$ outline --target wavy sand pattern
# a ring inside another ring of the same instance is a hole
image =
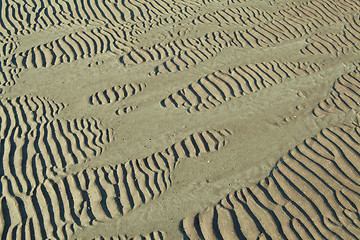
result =
[[[318,71],[321,69],[321,65],[314,63],[281,63],[274,61],[273,62],[254,64],[236,67],[236,68],[223,71],[220,70],[198,80],[197,83],[189,85],[186,89],[179,90],[177,93],[171,95],[162,101],[161,104],[164,107],[187,107],[189,112],[200,111],[206,109],[210,109],[230,100],[235,97],[238,97],[256,92],[273,85],[281,83],[285,79],[308,75]]]
[[[344,54],[351,50],[360,50],[360,40],[359,36],[360,32],[360,15],[352,16],[345,19],[345,23],[344,30],[339,33],[318,34],[308,40],[308,45],[300,51],[304,54],[314,54],[312,55],[321,54],[330,54],[328,53]]]
[[[268,177],[260,181],[256,185],[247,187],[230,194],[220,201],[219,204],[193,216],[187,217],[182,223],[182,228],[187,239],[327,239],[335,238],[346,239],[357,239],[360,233],[359,210],[359,150],[360,130],[359,126],[353,127],[344,126],[324,129],[316,137],[304,140],[304,143],[289,151],[288,155],[282,157]]]
[[[328,3],[325,1],[311,1],[301,4],[292,6],[285,10],[273,13],[276,19],[267,23],[262,23],[254,27],[244,31],[227,32],[225,31],[210,33],[198,38],[192,39],[187,39],[187,42],[171,42],[164,45],[158,44],[146,49],[142,48],[132,51],[127,55],[120,58],[120,62],[125,66],[131,65],[153,60],[161,60],[166,57],[174,57],[155,68],[152,74],[156,75],[163,72],[172,72],[181,71],[189,68],[207,59],[214,57],[219,52],[228,47],[255,48],[281,43],[285,41],[302,37],[311,34],[320,28],[334,24],[343,20],[342,14],[355,9],[359,9],[360,5],[355,1],[341,1],[333,3]],[[300,11],[304,16],[299,15]]]
[[[61,25],[65,23],[72,23],[78,21],[92,21],[97,20],[116,25],[123,23],[142,21],[147,21],[159,16],[169,14],[175,14],[183,11],[188,12],[194,11],[201,5],[200,1],[167,1],[163,0],[149,1],[133,1],[129,0],[121,1],[113,1],[109,0],[98,2],[80,1],[82,0],[68,1],[67,0],[57,1],[33,0],[28,2],[15,1],[7,0],[2,3],[1,8],[2,15],[1,24],[3,28],[1,32],[2,36],[17,34],[28,34],[31,30],[44,29],[53,26]]]
[[[94,239],[95,240],[162,240],[166,238],[166,233],[159,231],[155,232],[153,232],[149,234],[145,235],[142,235],[134,237],[128,238],[130,237],[125,236],[121,236],[109,237],[109,238],[101,236]]]
[[[1,208],[4,222],[3,237],[12,236],[16,238],[23,236],[32,238],[39,236],[45,239],[51,236],[62,239],[70,237],[74,230],[126,214],[135,208],[159,196],[171,186],[172,172],[181,159],[197,156],[202,153],[217,151],[225,145],[225,137],[231,133],[227,130],[219,131],[214,130],[191,135],[183,140],[160,152],[155,153],[145,158],[133,160],[123,164],[105,166],[98,168],[89,168],[59,180],[47,179],[43,181],[29,197],[25,197],[21,200],[12,195],[13,182],[1,176],[2,184]],[[31,201],[31,204],[25,204],[25,201]],[[18,205],[16,208],[13,204]]]
[[[45,67],[54,66],[66,62],[72,62],[85,57],[92,57],[100,53],[124,51],[132,47],[132,39],[131,35],[136,35],[137,32],[142,33],[146,32],[147,28],[154,27],[154,23],[146,26],[154,17],[173,15],[159,19],[169,24],[177,22],[194,13],[203,3],[188,1],[173,1],[170,3],[164,0],[141,3],[142,2],[124,1],[103,1],[100,3],[92,3],[88,1],[45,1],[41,0],[28,3],[22,3],[12,4],[10,0],[0,6],[0,10],[4,18],[1,19],[0,25],[3,27],[0,35],[4,40],[0,41],[3,45],[3,56],[8,56],[0,66],[0,71],[3,75],[0,81],[0,85],[11,85],[16,82],[17,76],[12,73],[14,67],[18,72],[22,69]],[[109,24],[113,27],[101,27],[92,29],[88,31],[79,31],[50,42],[32,48],[26,51],[13,54],[17,47],[16,42],[10,40],[10,36],[17,34],[25,35],[30,33],[34,30],[38,31],[67,23],[71,26],[76,23],[81,24],[88,24],[95,21],[105,24]],[[130,28],[122,26],[129,23],[133,24]],[[161,22],[155,24],[160,25],[165,24]],[[19,12],[15,13],[17,8],[19,8]]]
[[[121,109],[116,110],[115,113],[117,115],[121,115],[119,116],[124,115],[130,113],[134,111],[139,107],[135,105],[136,106],[131,106],[125,107]]]
[[[356,109],[360,104],[360,76],[359,67],[357,66],[355,70],[347,74],[340,76],[335,82],[332,87],[330,91],[330,96],[318,103],[318,105],[313,111],[314,115],[318,116],[322,116],[330,112],[346,112],[352,109]]]
[[[129,83],[131,84],[126,84],[122,86],[116,86],[110,89],[107,89],[102,92],[98,92],[91,96],[89,102],[90,100],[90,104],[95,105],[100,105],[108,103],[112,103],[118,101],[124,100],[126,98],[134,95],[142,91],[143,91],[146,86],[146,84],[133,84]]]
[[[22,96],[12,100],[0,101],[1,111],[1,115],[6,117],[1,118],[1,148],[0,155],[2,160],[1,169],[1,177],[5,177],[12,185],[12,195],[17,195],[22,194],[31,195],[33,190],[47,178],[57,174],[57,171],[61,170],[72,164],[77,164],[92,156],[100,155],[103,150],[104,145],[108,143],[112,140],[112,131],[109,129],[104,129],[98,120],[94,119],[84,119],[66,120],[54,118],[65,106],[61,103],[59,104],[46,98]]]
[[[360,0],[269,0],[49,0],[2,0],[0,6],[0,239],[116,239],[120,240],[205,239],[360,239],[360,125],[360,27]]]
[[[249,25],[263,22],[272,20],[274,18],[267,12],[255,8],[249,7],[233,8],[229,7],[231,8],[224,9],[209,13],[204,14],[195,18],[192,22],[194,25],[205,24],[216,24],[220,26],[224,25],[239,24]]]

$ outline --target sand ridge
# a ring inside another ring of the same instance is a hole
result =
[[[232,133],[228,130],[217,131],[211,130],[200,133],[194,134],[164,150],[153,154],[143,159],[136,159],[123,164],[113,165],[87,169],[59,180],[47,179],[40,183],[31,195],[22,199],[17,199],[13,192],[14,181],[10,178],[1,177],[3,189],[1,208],[4,220],[3,235],[27,236],[25,237],[38,236],[44,238],[51,236],[62,239],[69,237],[82,227],[126,214],[135,208],[159,196],[171,186],[172,172],[181,159],[197,156],[202,153],[217,151],[226,144],[225,137]],[[31,200],[31,204],[24,203]],[[18,204],[20,208],[14,207]]]
[[[0,69],[2,76],[1,83],[10,85],[15,83],[18,76],[13,73],[13,69],[17,69],[17,74],[23,68],[55,66],[64,62],[71,62],[81,58],[92,56],[109,51],[120,52],[128,50],[134,40],[130,35],[136,35],[136,32],[144,33],[146,28],[153,27],[154,24],[141,26],[149,21],[162,15],[174,15],[162,19],[161,25],[182,20],[184,18],[175,14],[192,15],[202,4],[195,1],[172,1],[172,4],[165,1],[155,1],[152,3],[146,1],[142,5],[135,4],[130,1],[104,1],[100,3],[94,3],[79,1],[63,1],[49,2],[40,0],[40,2],[33,1],[29,3],[11,3],[8,1],[0,6],[0,10],[5,18],[2,18],[0,23],[3,28],[1,34],[3,46],[3,56],[7,56],[12,54],[12,56],[5,59]],[[11,40],[10,36],[18,34],[27,35],[32,32],[60,26],[66,23],[72,26],[77,22],[81,25],[98,21],[104,24],[109,24],[113,27],[102,27],[84,31],[77,32],[56,40],[33,48],[21,53],[13,54],[18,45],[16,40]],[[131,23],[132,27],[128,28],[122,26]],[[17,7],[20,12],[15,14]],[[8,65],[10,70],[5,69]]]
[[[228,195],[216,205],[194,216],[187,217],[181,224],[186,238],[192,239],[328,239],[333,237],[345,239],[357,239],[360,233],[358,216],[359,198],[358,180],[359,176],[359,126],[342,126],[322,130],[317,136],[304,140],[304,143],[289,151],[288,155],[281,158],[267,178],[260,181],[256,185],[247,187]]]
[[[186,107],[190,113],[196,111],[200,111],[206,109],[210,109],[230,100],[234,97],[238,97],[256,92],[273,85],[281,83],[285,79],[308,75],[320,70],[321,68],[320,64],[300,63],[283,63],[274,61],[272,62],[241,66],[225,71],[220,70],[198,80],[197,83],[189,85],[186,89],[183,89],[161,101],[161,105],[164,107]]]
[[[98,92],[91,96],[89,102],[90,100],[90,104],[95,105],[99,105],[107,103],[112,103],[116,101],[120,101],[124,99],[142,91],[143,91],[146,86],[146,84],[133,84],[129,83],[131,84],[126,84],[122,86],[117,86],[110,89],[107,89],[102,92]]]
[[[237,8],[233,7],[222,10],[219,10],[211,13],[207,13],[197,17],[191,23],[195,25],[202,24],[217,24],[220,26],[224,25],[239,24],[249,25],[271,20],[272,16],[268,12],[264,11],[251,7],[243,7]]]
[[[350,7],[346,1],[339,1],[330,5],[317,1],[310,1],[303,4],[293,6],[288,9],[273,14],[281,18],[275,20],[263,23],[244,31],[227,32],[223,31],[214,32],[195,39],[187,39],[187,41],[170,42],[164,45],[160,44],[155,45],[149,48],[142,48],[133,50],[128,54],[120,58],[120,62],[125,66],[155,60],[161,60],[166,57],[173,57],[154,69],[150,74],[155,75],[161,73],[181,71],[194,66],[200,62],[215,56],[225,48],[231,47],[252,48],[264,47],[273,44],[281,43],[288,40],[302,37],[316,31],[319,28],[342,21],[343,17],[339,17],[347,11],[353,11],[354,8],[359,8],[360,6],[352,1]],[[298,12],[304,12],[304,16],[299,16]],[[306,7],[311,4],[313,8]]]
[[[11,100],[1,101],[1,113],[7,117],[2,119],[1,130],[1,149],[0,153],[2,161],[1,172],[1,177],[5,177],[8,181],[12,182],[12,195],[31,195],[34,189],[41,183],[50,176],[57,175],[57,171],[65,168],[71,164],[76,164],[85,160],[89,157],[101,154],[104,145],[108,143],[112,140],[112,134],[110,129],[103,129],[100,124],[99,120],[93,119],[77,119],[73,120],[55,119],[56,114],[66,106],[61,103],[59,104],[45,98],[24,96]]]
[[[339,111],[340,112],[346,112],[359,106],[359,95],[358,91],[360,82],[360,77],[359,66],[356,66],[355,70],[347,74],[340,76],[333,85],[329,97],[319,102],[317,107],[312,112],[317,116],[324,116],[326,113]]]
[[[124,115],[136,110],[139,107],[135,105],[136,106],[131,106],[125,107],[121,109],[116,110],[115,113],[117,115]]]
[[[310,1],[313,8],[309,8],[305,5],[309,3],[292,6],[287,10],[281,11],[271,14],[281,19],[262,23],[248,30],[232,32],[227,33],[223,31],[205,35],[203,38],[194,39],[195,44],[190,41],[191,49],[180,42],[180,48],[178,43],[169,43],[164,46],[156,45],[148,49],[136,48],[126,55],[120,58],[120,62],[126,66],[130,64],[136,64],[156,59],[160,60],[165,57],[175,56],[160,66],[155,68],[151,74],[157,74],[163,72],[174,72],[183,70],[195,65],[204,60],[214,57],[224,48],[232,46],[243,47],[260,47],[282,42],[289,39],[297,38],[310,33],[323,26],[333,24],[342,20],[341,14],[345,12],[360,7],[354,2],[339,1],[335,4],[329,5]],[[126,38],[127,33],[107,27],[107,29],[95,29],[88,32],[78,32],[55,41],[33,49],[23,53],[16,54],[9,58],[5,59],[0,69],[4,83],[13,84],[17,76],[12,73],[16,68],[17,73],[23,68],[56,65],[63,62],[71,62],[86,56],[90,56],[108,51],[129,51],[132,46]],[[304,12],[305,18],[301,15],[301,22],[299,19],[298,11]],[[83,18],[79,11],[79,19]],[[91,46],[94,46],[91,52]],[[9,66],[9,70],[5,69]]]
[[[359,50],[360,39],[359,39],[358,35],[360,31],[360,15],[355,16],[347,17],[345,27],[344,25],[344,30],[338,33],[317,34],[306,41],[309,43],[300,51],[304,54],[330,54],[328,53],[344,54],[350,51],[355,50]]]
[[[359,0],[297,0],[291,3],[281,0],[264,1],[228,0],[110,0],[97,1],[70,0],[6,0],[0,2],[0,232],[2,239],[289,239],[357,239],[360,235],[359,195],[360,147],[359,109],[360,73],[358,56],[360,36]]]
[[[155,232],[153,232],[149,234],[145,235],[142,235],[134,237],[128,238],[130,237],[124,236],[119,236],[107,238],[102,236],[96,238],[93,240],[162,240],[166,238],[166,233],[159,231]]]

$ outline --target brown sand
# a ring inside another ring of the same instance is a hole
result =
[[[7,0],[0,3],[0,192],[0,234],[2,239],[300,239],[360,239],[360,128],[359,124],[360,88],[360,2],[356,0],[299,0],[290,2],[283,0],[123,0],[84,1],[76,0]]]

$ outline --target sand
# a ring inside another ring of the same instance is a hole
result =
[[[0,1],[0,234],[2,239],[230,239],[360,239],[360,220],[360,4],[359,0],[253,0],[106,0],[100,1],[62,0]]]

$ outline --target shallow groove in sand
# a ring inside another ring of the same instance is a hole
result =
[[[132,112],[134,111],[139,107],[135,105],[133,106],[131,106],[125,107],[121,109],[116,110],[115,113],[116,115],[120,115],[120,116],[131,113]]]
[[[333,238],[350,239],[356,239],[360,234],[359,208],[360,204],[359,172],[360,130],[359,126],[343,126],[324,129],[315,137],[307,139],[291,151],[278,162],[267,178],[262,180],[254,186],[245,187],[227,196],[216,205],[197,214],[186,217],[181,224],[185,239],[329,239]]]
[[[211,58],[215,56],[225,48],[232,47],[250,48],[267,47],[289,40],[303,37],[313,33],[320,28],[334,24],[343,20],[342,14],[353,11],[360,8],[360,5],[354,1],[344,1],[342,0],[335,3],[328,3],[325,1],[313,1],[289,7],[289,9],[280,11],[272,14],[281,18],[266,23],[262,23],[248,30],[231,32],[221,31],[210,33],[198,38],[179,40],[163,44],[159,43],[149,48],[144,48],[134,49],[129,53],[120,58],[120,62],[125,66],[132,65],[155,60],[162,60],[171,56],[171,58],[155,68],[149,75],[156,75],[162,73],[182,71],[189,68],[193,67],[199,63]],[[302,16],[297,12],[303,12]]]
[[[45,98],[23,96],[14,99],[0,100],[0,116],[5,116],[0,119],[0,158],[2,159],[0,167],[0,177],[4,177],[12,183],[11,195],[31,195],[35,188],[41,184],[46,178],[56,175],[58,170],[62,170],[70,165],[81,163],[90,157],[99,155],[103,152],[104,145],[109,143],[112,139],[112,131],[109,129],[104,129],[98,119],[77,119],[71,120],[57,119],[56,116],[66,105],[52,101]]]
[[[92,20],[98,20],[115,25],[128,22],[147,21],[165,14],[175,14],[181,11],[187,12],[202,4],[197,1],[167,1],[163,0],[149,1],[133,1],[129,0],[123,1],[115,1],[109,0],[97,2],[85,1],[78,0],[72,1],[63,0],[59,1],[49,1],[41,0],[25,2],[18,2],[7,0],[0,5],[0,10],[3,17],[0,22],[2,29],[0,33],[3,36],[28,33],[32,30],[44,29],[50,26],[58,26],[71,21]]]
[[[321,70],[321,65],[314,63],[299,62],[295,63],[285,63],[273,61],[272,62],[253,64],[237,67],[223,71],[220,70],[200,79],[195,83],[191,84],[186,88],[180,90],[161,101],[161,105],[164,107],[173,107],[177,108],[182,107],[186,107],[189,113],[213,108],[220,105],[225,102],[229,101],[233,98],[239,97],[245,95],[251,94],[274,85],[279,84],[286,79],[309,75]]]
[[[231,8],[233,7],[225,9],[219,10],[211,13],[207,13],[197,17],[191,23],[195,25],[202,24],[216,24],[220,26],[225,25],[240,24],[249,25],[272,20],[274,18],[268,12],[256,9],[256,8],[251,7]]]
[[[360,17],[358,14],[357,16],[347,17],[345,19],[345,23],[344,30],[339,33],[318,34],[312,37],[307,40],[308,44],[302,50],[301,48],[301,53],[306,54],[314,54],[312,55],[333,53],[340,54],[344,54],[352,50],[360,50],[360,36],[359,38],[360,30]]]
[[[211,130],[190,135],[183,140],[160,152],[155,153],[145,158],[133,160],[122,164],[87,169],[59,180],[46,179],[42,184],[38,186],[29,198],[17,198],[11,195],[13,184],[7,178],[1,177],[3,194],[0,200],[2,204],[0,209],[3,214],[4,228],[2,237],[15,236],[25,236],[33,238],[46,238],[52,236],[63,239],[71,236],[75,230],[123,215],[145,203],[159,196],[171,186],[171,180],[174,169],[181,159],[194,157],[204,153],[217,151],[226,144],[226,137],[232,133],[226,129],[221,131]],[[24,201],[32,201],[26,205]],[[11,212],[5,210],[12,208]],[[14,207],[13,203],[20,207]]]
[[[159,231],[155,232],[153,232],[149,234],[145,235],[140,235],[135,237],[119,236],[109,237],[109,238],[101,236],[94,239],[92,240],[165,240],[166,238],[166,233]]]
[[[313,113],[316,116],[320,117],[326,115],[327,113],[340,112],[347,112],[353,109],[357,109],[360,104],[360,77],[359,66],[357,65],[355,70],[347,74],[340,76],[335,82],[332,87],[330,91],[329,97],[319,102],[317,106],[314,108]]]
[[[79,235],[90,239],[163,239],[181,235],[185,239],[355,239],[360,235],[360,146],[360,123],[345,125],[359,116],[360,96],[360,72],[357,54],[360,49],[360,2],[356,0],[299,0],[289,3],[285,1],[207,0],[28,0],[0,0],[0,87],[0,119],[0,235],[2,239],[73,239]],[[277,159],[287,151],[266,177],[259,172],[268,172],[273,165],[261,159],[271,153]],[[325,74],[338,77],[333,84],[325,78]],[[215,203],[223,197],[220,202],[203,210],[202,203]],[[161,108],[184,108],[188,113]],[[264,179],[246,188],[243,181],[254,182]],[[353,68],[344,74],[343,69],[351,63]],[[275,121],[270,131],[262,127]],[[231,174],[245,175],[236,180]],[[50,100],[68,101],[68,105]],[[182,141],[175,134],[184,134]],[[282,116],[280,121],[273,120],[277,116]],[[318,135],[307,138],[322,129]],[[225,103],[229,106],[215,108]],[[100,81],[112,81],[111,85]],[[229,101],[242,97],[240,101]]]
[[[91,96],[89,101],[91,105],[99,105],[112,103],[118,101],[124,100],[126,98],[134,95],[142,91],[143,91],[146,86],[146,84],[139,84],[129,83],[131,84],[127,84],[120,86],[115,86],[109,89],[107,89],[101,92],[98,92]]]
[[[128,1],[103,1],[94,3],[87,1],[67,1],[47,2],[42,0],[28,3],[11,3],[7,1],[0,5],[1,15],[6,17],[0,19],[0,24],[3,28],[0,32],[0,43],[3,43],[2,50],[2,56],[8,56],[16,50],[18,43],[10,37],[17,34],[22,35],[48,28],[52,26],[59,26],[65,23],[71,24],[77,22],[86,24],[97,21],[111,25],[108,27],[101,27],[86,31],[81,31],[70,34],[51,42],[34,47],[26,51],[9,56],[0,65],[0,84],[5,86],[12,85],[16,82],[18,72],[24,69],[54,66],[66,62],[70,62],[110,51],[117,53],[127,50],[132,46],[130,39],[132,35],[146,32],[146,28],[152,28],[156,26],[174,23],[190,16],[196,12],[201,5],[207,4],[207,2],[170,1],[160,0],[148,2]],[[123,25],[133,23],[130,29]],[[155,19],[161,22],[151,22]],[[171,16],[159,18],[167,15]],[[12,72],[16,69],[16,73]]]

